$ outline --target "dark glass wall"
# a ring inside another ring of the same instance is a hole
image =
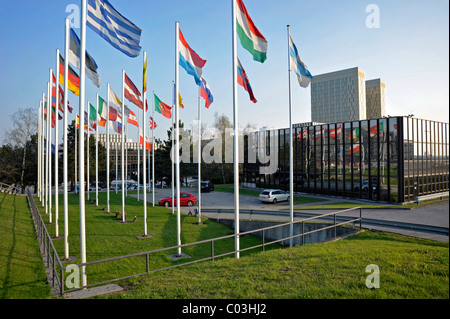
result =
[[[328,194],[346,197],[388,202],[404,202],[413,201],[417,196],[444,191],[448,191],[449,162],[448,123],[424,120],[405,117],[391,117],[369,120],[298,127],[293,130],[294,146],[294,191],[321,194]],[[278,166],[273,174],[259,175],[259,163],[243,163],[243,181],[260,188],[277,188],[289,190],[289,128],[255,133],[264,134],[266,139],[265,147],[266,154],[270,153],[269,147],[275,138],[278,144],[277,151]]]

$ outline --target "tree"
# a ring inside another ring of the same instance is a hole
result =
[[[20,177],[20,185],[24,186],[24,176],[26,168],[27,148],[28,143],[31,138],[31,136],[37,132],[38,122],[38,116],[35,108],[27,108],[25,109],[20,109],[14,113],[11,117],[13,128],[6,133],[6,140],[14,146],[21,148],[23,149],[22,157],[22,161]]]

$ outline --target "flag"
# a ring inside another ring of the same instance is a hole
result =
[[[267,41],[254,24],[251,18],[248,13],[246,8],[242,0],[236,0],[238,6],[236,14],[236,23],[237,33],[240,39],[241,45],[252,54],[254,60],[262,63],[266,60],[267,56]]]
[[[163,102],[158,98],[156,94],[154,94],[155,111],[159,112],[160,113],[165,117],[170,119],[171,117],[171,107]]]
[[[359,144],[355,144],[354,146],[353,144],[353,149],[348,152],[348,154],[350,154],[355,153],[360,151],[360,146]]]
[[[204,98],[205,100],[205,107],[208,108],[213,101],[213,96],[211,92],[208,84],[204,78],[205,77],[201,77],[200,94],[200,96]]]
[[[115,114],[117,115],[117,120],[113,121],[110,121],[110,128],[114,130],[117,133],[121,134],[122,132],[122,123],[121,116],[119,114]]]
[[[71,27],[70,32],[69,48],[68,57],[69,62],[79,69],[80,69],[81,61],[80,57],[81,53],[81,46],[80,41],[74,30]],[[100,87],[100,78],[97,72],[98,66],[94,60],[86,50],[85,55],[85,67],[86,75],[92,82],[95,86]]]
[[[59,108],[64,114],[64,108],[63,110],[64,102],[64,90],[60,85],[59,91],[60,99]],[[69,113],[71,113],[73,112],[73,108],[69,105],[69,101],[67,101],[67,106]]]
[[[99,95],[98,98],[98,117],[99,115],[98,121],[98,125],[104,127],[106,126],[107,118],[108,120],[107,104]]]
[[[291,37],[289,35],[289,40],[290,66],[290,70],[296,72],[298,80],[300,86],[305,88],[308,87],[308,86],[311,81],[313,77],[307,69],[305,65],[300,58],[299,55],[298,51]]]
[[[185,69],[188,74],[193,76],[197,85],[201,84],[200,78],[202,74],[202,69],[206,62],[206,60],[201,59],[199,55],[193,50],[190,47],[187,43],[180,29],[179,31],[179,64]]]
[[[256,98],[254,97],[252,89],[245,71],[242,66],[239,59],[238,58],[237,73],[237,81],[249,94],[250,100],[255,103],[257,102]]]
[[[69,64],[68,69],[68,89],[74,93],[75,95],[79,95],[79,93],[80,79],[78,75]],[[64,86],[64,75],[65,77],[64,65],[65,65],[63,57],[60,54],[60,72],[59,83]]]
[[[127,114],[127,123],[133,124],[134,125],[138,127],[139,127],[138,120],[134,112],[128,109],[130,111]]]
[[[51,153],[54,154],[55,154],[55,144],[51,144]],[[44,139],[44,153],[46,153],[46,145],[47,141],[45,137]]]
[[[93,105],[89,103],[89,126],[95,130],[96,130],[97,126],[97,113],[96,109]]]
[[[109,89],[109,93],[108,91],[109,96],[109,100],[110,106],[111,107],[115,108],[117,112],[121,113],[122,109],[122,103],[110,86]]]
[[[146,142],[145,146],[146,150],[151,151],[152,149],[152,144],[153,143],[149,142],[149,136],[146,136]],[[143,132],[141,128],[139,128],[139,144],[142,145],[143,145],[144,138],[143,137]]]
[[[137,106],[142,109],[143,105],[142,101],[141,94],[137,88],[131,80],[125,73],[124,88],[124,96],[131,102]]]
[[[118,116],[118,112],[117,109],[112,106],[110,106],[109,115],[109,121],[116,121]]]
[[[318,140],[322,138],[322,133],[324,132],[324,128],[320,129],[315,131],[315,139]]]
[[[85,112],[85,120],[84,129],[87,130],[88,126],[88,115],[86,111]],[[79,128],[79,122],[80,124],[79,116],[77,113],[76,118],[76,127]],[[91,129],[90,127],[90,131],[94,131]]]
[[[157,125],[156,123],[151,116],[150,117],[150,121],[149,119],[150,127],[152,129],[157,127]]]
[[[145,59],[143,69],[143,92],[144,94],[147,90],[147,56],[145,56]]]
[[[353,142],[355,142],[359,137],[359,128],[355,128],[353,131]],[[348,136],[348,139],[351,140],[352,140],[352,136],[351,132]]]
[[[179,106],[180,108],[184,108],[184,104],[183,106],[182,100],[183,100],[181,95],[179,91],[178,93],[179,99]]]
[[[299,141],[303,139],[307,138],[308,132],[307,128],[303,128],[302,131],[297,134],[297,137]]]
[[[123,16],[106,0],[88,0],[86,22],[89,27],[101,37],[109,43],[115,48],[127,55],[131,57],[137,57],[140,53],[141,48],[140,44],[141,29]]]
[[[384,122],[380,122],[378,132],[377,129],[377,125],[374,125],[370,127],[370,137],[376,137],[380,132],[380,136],[382,136],[384,129]]]
[[[331,138],[336,139],[336,136],[341,136],[342,132],[341,127],[342,129],[342,125],[340,125],[336,128],[334,128],[330,130],[330,137],[333,137]]]

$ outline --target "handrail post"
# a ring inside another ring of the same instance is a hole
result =
[[[211,240],[211,260],[214,261],[214,240]]]
[[[362,207],[359,208],[360,214],[360,231],[362,228]]]
[[[302,221],[302,246],[303,246],[305,241],[304,232],[304,221]]]
[[[265,249],[265,232],[263,228],[262,233],[262,250],[264,253]]]
[[[61,296],[63,296],[64,292],[64,270],[62,266],[60,269],[61,276],[60,291]]]
[[[334,214],[334,237],[336,240],[337,235],[336,237],[336,214]]]
[[[149,273],[149,255],[147,252],[146,257],[146,272]]]

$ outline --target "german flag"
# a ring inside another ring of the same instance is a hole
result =
[[[75,95],[79,95],[79,93],[80,79],[78,75],[69,65],[68,76],[69,79],[68,84],[68,89],[74,93]],[[60,54],[60,72],[59,83],[64,86],[64,60],[62,56]]]

